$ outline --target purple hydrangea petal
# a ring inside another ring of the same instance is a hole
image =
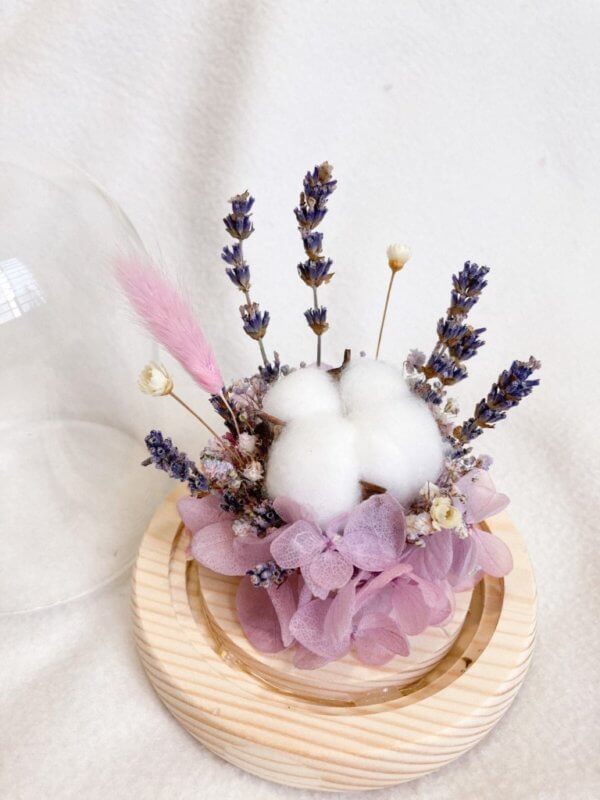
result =
[[[457,487],[465,497],[464,510],[466,523],[477,523],[497,514],[506,508],[509,503],[509,499],[507,495],[497,492],[488,470],[474,469],[462,477],[457,483]]]
[[[400,560],[405,544],[405,517],[403,507],[394,497],[386,493],[373,496],[356,507],[350,514],[344,530],[343,536],[337,547],[354,565],[362,569],[379,572],[392,566]]]
[[[271,545],[278,535],[278,530],[275,530],[267,536],[262,539],[254,535],[250,535],[242,537],[234,537],[233,546],[233,550],[236,560],[244,569],[244,573],[249,569],[259,564],[267,562],[271,559]]]
[[[320,668],[328,663],[329,659],[322,656],[317,655],[298,644],[296,644],[294,651],[293,663],[296,668],[306,670],[312,670]]]
[[[425,547],[413,547],[408,550],[404,560],[412,566],[415,573],[421,577],[430,581],[445,580],[451,568],[453,556],[453,540],[455,535],[447,531],[442,530],[427,537]]]
[[[325,548],[326,542],[324,537],[319,528],[311,522],[304,520],[299,520],[281,530],[271,544],[271,555],[279,566],[285,569],[292,569],[309,564],[311,560]]]
[[[350,650],[350,626],[339,627],[329,636],[325,631],[325,621],[333,600],[329,598],[324,600],[315,599],[298,609],[290,623],[290,631],[297,641],[304,647],[314,653],[328,660],[340,659]]]
[[[508,547],[500,538],[478,528],[474,528],[471,534],[474,540],[476,548],[476,553],[475,560],[478,567],[485,573],[497,577],[503,577],[511,571],[513,566],[513,561],[511,553]]]
[[[190,547],[191,554],[199,563],[215,572],[231,576],[244,575],[248,567],[240,561],[234,549],[234,542],[235,538],[229,521],[221,521],[204,526],[193,534]]]
[[[376,666],[385,664],[398,655],[407,656],[409,652],[409,646],[406,638],[392,619],[385,615],[377,613],[364,615],[354,636],[353,645],[357,658],[364,663]]]
[[[345,586],[352,577],[354,569],[351,563],[341,554],[334,550],[330,549],[323,552],[314,557],[304,571],[308,571],[310,578],[312,584],[316,584],[328,592]]]
[[[207,525],[226,519],[233,518],[221,508],[219,498],[214,495],[208,495],[201,498],[189,497],[184,497],[178,500],[177,504],[177,508],[184,525],[190,532],[194,533]]]
[[[452,542],[453,546],[453,557],[451,567],[447,578],[452,586],[456,586],[462,583],[466,577],[470,574],[475,565],[476,548],[474,539],[470,535],[464,538],[454,537]]]
[[[280,518],[287,523],[293,523],[301,520],[305,520],[310,522],[314,522],[314,518],[311,512],[295,501],[289,498],[283,497],[278,497],[273,501],[272,506]]]
[[[274,653],[281,651],[284,647],[280,622],[270,597],[267,591],[253,586],[247,575],[239,584],[236,596],[236,603],[238,618],[245,635],[253,646],[261,652]]]
[[[425,601],[421,588],[416,582],[398,580],[394,586],[394,607],[395,617],[402,632],[407,635],[417,635],[426,629],[430,625],[431,608]]]
[[[258,592],[264,591],[270,599],[277,618],[279,623],[282,642],[284,647],[290,646],[293,642],[294,638],[290,631],[290,622],[297,609],[298,604],[297,580],[296,576],[290,576],[284,583],[278,586],[270,586],[263,590],[257,589],[253,587]]]

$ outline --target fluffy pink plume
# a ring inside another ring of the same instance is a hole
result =
[[[157,342],[167,349],[170,354],[175,358],[204,390],[212,394],[220,392],[224,383],[212,349],[202,329],[196,321],[190,308],[180,295],[152,264],[143,262],[140,258],[118,259],[116,266],[116,275],[122,289],[141,320]]]

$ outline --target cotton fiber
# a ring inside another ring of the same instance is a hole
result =
[[[361,358],[353,361],[343,370],[340,382],[340,392],[343,405],[347,413],[372,409],[382,402],[388,402],[397,401],[410,396],[410,390],[400,370],[387,363],[366,358]]]
[[[357,450],[361,479],[384,487],[404,505],[410,503],[427,480],[434,482],[442,470],[445,452],[445,447],[436,423],[423,400],[413,395],[409,394],[396,402],[374,403],[370,409],[355,412],[347,417],[355,429]]]
[[[286,497],[294,500],[311,511],[322,526],[337,515],[347,511],[361,500],[359,466],[353,425],[339,414],[327,414],[323,413],[293,420],[288,423],[271,447],[267,464],[266,487],[270,497]]]
[[[295,371],[286,376],[279,379],[269,390],[263,399],[263,408],[265,412],[286,422],[319,413],[341,414],[341,401],[336,383],[326,371],[314,366],[309,366]]]

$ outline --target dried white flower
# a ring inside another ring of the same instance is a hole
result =
[[[387,249],[387,253],[388,263],[391,269],[395,272],[402,269],[411,256],[411,250],[405,245],[396,243],[390,245]]]
[[[141,372],[138,379],[138,387],[145,393],[154,396],[163,396],[169,394],[173,388],[173,382],[171,377],[166,368],[161,364],[150,362],[144,368]]]
[[[243,470],[243,474],[246,479],[252,482],[257,482],[262,478],[263,474],[263,468],[261,464],[257,461],[253,461]]]
[[[253,526],[247,520],[237,519],[232,522],[232,529],[235,536],[241,538],[245,537],[249,535],[254,532]]]
[[[446,496],[439,496],[434,498],[430,508],[430,513],[433,523],[433,528],[436,530],[457,528],[462,525],[463,521],[461,512],[456,508],[452,504],[451,498]]]
[[[432,482],[428,482],[420,489],[419,494],[423,497],[428,500],[432,500],[437,497],[441,494],[441,490],[439,486]]]
[[[249,455],[253,454],[256,448],[256,437],[253,435],[244,432],[240,434],[238,441],[238,448],[240,452],[244,454]]]
[[[433,531],[432,519],[428,512],[422,512],[418,514],[409,514],[406,518],[407,529],[409,533],[413,533],[422,536],[431,534]]]

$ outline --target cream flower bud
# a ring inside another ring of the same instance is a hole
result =
[[[391,244],[387,249],[387,253],[388,263],[393,272],[400,271],[411,256],[411,250],[405,245],[395,243],[397,244]]]
[[[460,511],[452,505],[451,499],[446,496],[439,496],[434,498],[430,508],[430,514],[433,522],[433,526],[436,530],[445,529],[451,529],[459,527],[462,523],[462,515]]]
[[[140,374],[138,381],[139,388],[145,393],[154,396],[161,396],[169,394],[173,388],[173,382],[171,376],[163,365],[153,362],[149,362],[144,368]]]

